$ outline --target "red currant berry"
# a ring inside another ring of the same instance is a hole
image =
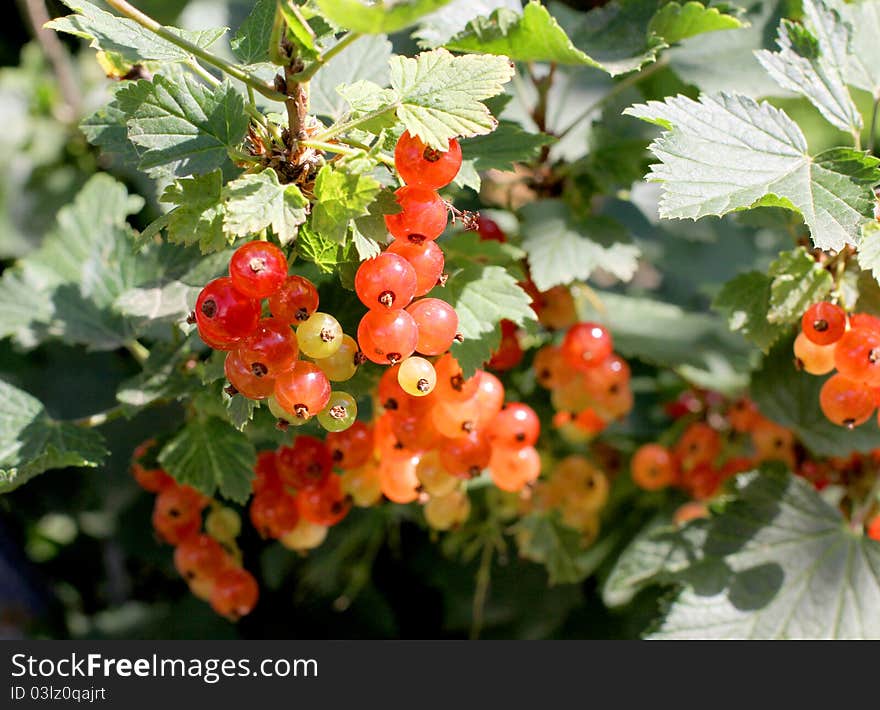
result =
[[[259,400],[264,399],[273,393],[275,385],[275,379],[268,375],[268,368],[260,363],[250,363],[242,358],[239,350],[227,353],[224,365],[225,377],[237,391],[248,399]]]
[[[146,491],[154,493],[158,493],[166,488],[175,485],[174,479],[169,476],[163,469],[146,469],[142,466],[136,464],[131,468],[135,479],[139,486]]]
[[[379,311],[370,311],[362,317],[358,328],[357,337],[360,349],[367,358],[379,364],[396,364],[414,353],[418,340],[419,332],[416,322],[408,312],[403,310]]]
[[[439,447],[441,464],[450,475],[460,478],[467,479],[477,476],[489,465],[492,454],[492,448],[488,439],[484,434],[475,431],[465,436],[447,440]]]
[[[865,327],[872,330],[880,332],[880,318],[869,314],[859,313],[849,315],[849,323],[852,328],[861,327]]]
[[[376,310],[404,308],[412,299],[417,289],[417,277],[414,267],[403,257],[393,253],[386,252],[362,262],[357,270],[354,283],[356,292],[361,301],[367,308]]]
[[[282,489],[282,485],[277,466],[276,457],[276,451],[262,451],[258,453],[256,463],[254,468],[255,476],[252,482],[252,489],[255,495],[264,492],[273,492],[280,493]]]
[[[207,534],[199,534],[186,539],[177,546],[174,553],[174,565],[179,574],[188,581],[198,579],[214,579],[229,563],[228,555],[217,540]]]
[[[658,490],[666,487],[674,483],[677,477],[677,473],[674,459],[668,449],[658,444],[646,444],[638,449],[632,459],[631,464],[632,477],[637,486],[645,490]]]
[[[339,468],[343,470],[350,470],[358,468],[364,465],[371,459],[373,451],[373,432],[367,424],[361,421],[357,421],[344,431],[327,433],[326,444],[330,449],[333,462]]]
[[[442,250],[432,241],[416,244],[406,241],[394,240],[386,251],[400,256],[407,260],[416,272],[417,283],[414,296],[418,297],[426,294],[441,282],[445,261]]]
[[[674,452],[682,468],[686,470],[702,464],[712,464],[721,452],[721,440],[717,431],[708,424],[701,422],[696,422],[687,427],[674,448]]]
[[[537,479],[540,474],[541,464],[540,456],[535,448],[530,446],[511,448],[498,446],[493,448],[489,464],[490,472],[493,482],[499,489],[509,492],[516,492],[521,490],[529,483]]]
[[[473,377],[464,378],[463,370],[456,358],[448,352],[435,363],[435,370],[437,378],[437,383],[434,394],[438,400],[451,403],[461,403],[472,399],[478,392],[483,371],[477,371]]]
[[[201,512],[205,505],[204,497],[192,488],[185,486],[174,486],[165,489],[157,495],[155,500],[152,520],[154,528],[159,536],[169,544],[176,545],[197,533],[202,523]]]
[[[276,454],[276,463],[279,475],[283,483],[297,490],[303,490],[320,486],[331,473],[333,464],[332,454],[328,446],[321,440],[311,436],[303,435],[296,437],[292,446],[281,447]]]
[[[274,378],[292,367],[298,356],[298,348],[296,335],[289,324],[277,318],[266,318],[261,320],[254,334],[247,338],[238,352],[240,358],[251,370],[255,376]]]
[[[398,140],[394,154],[395,166],[403,182],[409,185],[430,189],[438,189],[447,185],[455,178],[462,164],[462,151],[456,139],[450,139],[446,152],[427,146],[418,136],[413,136],[408,132],[404,132]]]
[[[272,316],[296,326],[307,319],[319,308],[319,294],[313,283],[304,277],[296,275],[291,275],[286,278],[279,289],[269,297],[269,306]]]
[[[491,373],[482,371],[479,377],[479,383],[475,398],[478,412],[476,423],[478,427],[487,426],[501,410],[504,404],[505,390],[503,385],[499,379]]]
[[[497,350],[493,352],[491,357],[487,364],[488,367],[497,371],[502,372],[512,369],[518,365],[523,359],[524,353],[517,337],[517,327],[515,323],[506,319],[501,321],[501,342]]]
[[[302,491],[297,497],[299,511],[303,518],[317,525],[332,526],[340,522],[350,511],[351,503],[342,489],[340,476],[331,473],[320,486]]]
[[[857,327],[846,331],[836,342],[834,353],[834,363],[839,373],[856,382],[865,383],[871,386],[880,386],[880,332],[863,327]]]
[[[503,407],[490,423],[486,433],[493,446],[509,447],[534,446],[538,439],[540,432],[540,420],[532,408],[522,403],[510,403]]]
[[[835,424],[851,429],[865,422],[872,414],[876,407],[873,396],[869,389],[842,374],[835,374],[825,382],[820,392],[820,407],[827,418]]]
[[[561,346],[563,356],[571,368],[584,371],[600,364],[612,353],[613,345],[611,335],[604,326],[590,322],[583,322],[575,325],[569,329]]]
[[[291,369],[278,376],[275,381],[274,392],[275,399],[282,408],[291,415],[300,419],[306,419],[317,414],[324,409],[329,401],[331,393],[331,384],[321,369],[312,363],[301,361],[297,361]]]
[[[202,290],[197,299],[195,311],[196,320],[200,333],[211,339],[227,342],[249,336],[255,329],[260,317],[260,302],[244,295],[235,288],[231,278],[223,277],[209,282]]]
[[[443,354],[451,347],[458,333],[459,321],[455,309],[445,301],[435,298],[425,298],[414,302],[406,310],[413,317],[418,329],[418,336],[416,351],[423,355],[433,356]]]
[[[813,305],[802,315],[802,330],[808,339],[818,345],[829,345],[839,340],[846,330],[846,314],[840,307],[828,302],[821,302]]]
[[[236,620],[250,613],[256,605],[259,594],[257,582],[250,573],[240,567],[231,567],[217,576],[210,595],[210,603],[215,612],[225,617]]]
[[[287,275],[288,266],[286,257],[278,247],[266,241],[253,241],[243,245],[236,250],[230,260],[229,267],[229,274],[236,289],[249,298],[260,299],[270,296],[281,287]]]
[[[493,220],[480,214],[477,219],[477,232],[482,241],[495,241],[503,243],[507,241],[506,235],[497,223]]]
[[[417,244],[437,239],[446,227],[448,216],[447,206],[436,192],[417,187],[403,186],[394,193],[402,211],[396,214],[385,215],[386,228],[395,238]]]
[[[279,538],[292,530],[297,524],[299,520],[299,507],[294,497],[285,492],[273,492],[269,491],[254,496],[250,505],[250,518],[254,527],[263,538]]]

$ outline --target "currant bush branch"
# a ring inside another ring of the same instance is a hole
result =
[[[219,69],[228,75],[241,81],[269,99],[276,101],[284,101],[286,97],[265,84],[242,68],[229,62],[189,41],[178,36],[171,32],[154,19],[124,0],[107,0],[107,4],[114,8],[123,15],[162,38],[188,52],[197,58]]]

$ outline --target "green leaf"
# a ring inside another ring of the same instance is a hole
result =
[[[821,411],[819,404],[819,393],[827,377],[817,377],[798,370],[793,363],[792,338],[787,338],[773,347],[758,370],[752,375],[751,390],[752,396],[763,414],[774,421],[793,430],[805,447],[817,456],[847,456],[854,451],[866,453],[880,446],[880,430],[875,417],[851,431],[830,422]]]
[[[117,400],[122,404],[127,405],[134,410],[148,406],[160,400],[181,399],[202,389],[200,381],[184,368],[184,363],[192,357],[191,342],[187,340],[178,345],[164,344],[160,343],[153,346],[141,373],[121,383],[116,394]]]
[[[80,122],[80,127],[89,142],[99,147],[106,153],[118,156],[121,163],[135,165],[139,164],[141,159],[141,151],[129,140],[127,123],[128,117],[115,99],[108,104],[98,109]]]
[[[501,93],[504,84],[512,78],[515,69],[506,58],[486,55],[469,55],[457,57],[443,49],[420,53],[416,58],[392,56],[390,78],[393,89],[397,92],[396,115],[411,134],[419,137],[427,144],[441,150],[447,149],[449,139],[460,136],[474,136],[487,134],[496,127],[497,122],[482,101]]]
[[[364,34],[389,34],[403,29],[417,22],[419,18],[447,4],[450,0],[402,0],[365,3],[360,0],[317,0],[318,7],[323,15],[334,24]]]
[[[367,215],[369,205],[375,200],[381,189],[381,184],[373,177],[335,169],[329,164],[321,168],[315,181],[314,190],[316,201],[313,208],[311,223],[312,229],[324,238],[338,244],[344,241],[350,220]]]
[[[391,44],[385,36],[378,35],[361,38],[341,51],[320,69],[310,83],[310,107],[315,114],[337,120],[346,113],[346,100],[343,93],[336,88],[364,81],[382,91],[381,87],[387,85],[389,78],[388,62],[392,53]],[[388,103],[387,97],[375,107]]]
[[[516,280],[506,269],[499,266],[472,264],[451,275],[445,289],[444,297],[455,309],[459,318],[459,330],[465,340],[461,343],[453,343],[452,352],[459,361],[468,377],[491,357],[492,350],[498,345],[498,337],[493,341],[489,339],[490,335],[497,332],[497,326],[503,318],[521,325],[530,320],[535,320],[535,315],[530,305],[532,299],[518,284]]]
[[[786,474],[752,473],[736,477],[737,498],[710,521],[704,553],[706,561],[690,567],[679,576],[685,586],[669,608],[659,630],[650,637],[662,639],[856,639],[880,637],[880,617],[875,612],[880,600],[880,544],[848,529],[839,511],[825,502],[805,480]]]
[[[462,143],[462,152],[464,160],[472,160],[476,170],[483,171],[494,169],[506,171],[513,169],[514,164],[530,162],[538,157],[542,148],[556,142],[554,137],[541,133],[531,133],[521,128],[519,124],[502,119],[495,131],[487,135],[473,137]]]
[[[463,268],[473,263],[490,264],[512,268],[524,259],[526,254],[523,250],[507,242],[503,243],[492,240],[483,241],[477,232],[471,231],[464,231],[453,235],[449,238],[444,238],[443,247],[447,268]]]
[[[161,201],[177,206],[168,214],[167,238],[169,242],[184,245],[198,244],[203,253],[222,250],[227,246],[228,240],[224,228],[225,207],[222,199],[223,177],[219,169],[204,175],[178,180],[167,187],[161,197]]]
[[[185,50],[166,40],[132,20],[116,16],[85,0],[62,0],[75,14],[49,21],[45,27],[74,35],[90,41],[90,47],[119,55],[127,62],[134,64],[146,61],[173,62],[187,62],[191,55]],[[206,50],[226,33],[226,27],[190,32],[171,27],[164,28]]]
[[[618,557],[602,588],[602,600],[609,607],[618,607],[628,604],[640,590],[651,584],[667,582],[676,574],[702,559],[706,536],[706,520],[696,520],[682,528],[675,526],[669,514],[659,514],[642,529]]]
[[[527,205],[523,210],[523,231],[526,236],[522,245],[529,257],[530,274],[537,288],[543,291],[560,284],[568,284],[576,280],[586,281],[596,268],[601,268],[623,281],[629,281],[635,272],[640,251],[635,245],[622,243],[628,236],[621,224],[607,217],[590,217],[576,223],[568,208],[562,201],[544,200]]]
[[[723,30],[740,28],[744,25],[738,18],[732,15],[722,13],[718,7],[706,7],[702,3],[691,0],[682,4],[678,2],[669,2],[661,6],[652,18],[648,26],[649,31],[662,38],[669,44],[678,43],[685,39],[701,34]]]
[[[775,81],[783,88],[803,95],[810,100],[830,123],[840,129],[852,133],[859,132],[862,126],[862,118],[847,89],[844,74],[849,62],[850,28],[840,21],[838,14],[829,8],[820,0],[804,0],[803,5],[807,28],[784,19],[781,23],[777,43],[781,50],[777,52],[759,51],[756,57]]]
[[[173,79],[160,75],[155,76],[152,82],[141,80],[130,84],[117,91],[116,100],[120,109],[129,116],[128,125],[129,139],[142,150],[139,168],[153,175],[172,175],[181,176],[206,173],[229,162],[228,151],[236,147],[243,139],[249,122],[242,95],[227,81],[215,87],[208,87],[187,73]]]
[[[600,64],[575,46],[555,18],[538,2],[531,0],[520,13],[507,8],[499,8],[488,17],[478,17],[468,24],[466,30],[445,43],[446,47],[454,51],[483,53],[506,56],[515,61],[530,62],[552,62],[565,65],[584,65],[602,68]]]
[[[614,76],[638,70],[646,64],[655,61],[658,52],[667,46],[665,41],[647,30],[648,25],[657,10],[657,2],[653,0],[612,0],[601,7],[595,8],[586,13],[581,13],[555,2],[552,11],[562,26],[566,28],[575,46],[587,52],[599,68]]]
[[[232,51],[238,60],[244,64],[255,64],[270,61],[269,53],[270,39],[274,21],[277,0],[256,0],[254,7],[232,39],[230,43]]]
[[[861,225],[871,216],[874,199],[869,187],[880,180],[879,160],[859,151],[843,148],[826,151],[814,157],[808,156],[806,139],[798,126],[783,112],[765,102],[758,103],[748,97],[724,93],[693,100],[682,95],[631,107],[625,113],[661,126],[666,130],[651,144],[651,151],[663,162],[652,166],[648,179],[662,183],[660,214],[666,218],[698,218],[760,205],[785,207],[799,212],[810,229],[814,244],[823,249],[840,249],[857,238]]]
[[[341,244],[319,234],[307,223],[301,226],[296,244],[298,256],[317,265],[323,273],[333,273],[341,263],[346,262],[345,249]]]
[[[520,556],[537,563],[543,564],[547,569],[550,585],[578,583],[595,570],[595,548],[584,549],[580,533],[561,524],[557,517],[540,513],[532,513],[522,518],[514,527]]]
[[[730,331],[740,332],[747,339],[766,353],[770,348],[787,329],[784,323],[771,323],[768,317],[773,281],[771,277],[761,272],[748,272],[739,275],[724,285],[713,301],[713,308],[727,316]]]
[[[251,494],[251,482],[256,455],[254,447],[242,433],[218,418],[192,418],[175,437],[165,445],[159,456],[159,462],[178,483],[190,485],[205,494],[211,496],[218,492],[224,497],[239,503],[245,503]]]
[[[70,467],[96,467],[104,463],[107,452],[103,438],[97,431],[54,420],[47,413],[44,407],[36,398],[0,380],[0,493],[6,493],[22,485],[34,477],[50,469]]]
[[[880,223],[875,220],[865,224],[862,231],[862,236],[858,246],[858,261],[861,268],[866,270],[870,270],[876,280],[880,283]]]
[[[249,422],[252,421],[255,409],[258,407],[258,403],[239,394],[230,397],[224,393],[223,397],[225,404],[226,414],[233,427],[239,431],[243,431]]]
[[[489,15],[496,9],[504,7],[518,12],[522,11],[522,3],[518,0],[454,0],[421,19],[418,27],[412,34],[422,48],[435,48],[444,44],[460,33],[464,31],[469,23],[476,18]]]
[[[880,30],[880,3],[875,0],[867,0],[849,3],[842,0],[831,0],[828,4],[849,27],[851,35],[845,78],[847,84],[863,89],[876,96],[880,88],[880,49],[876,40]]]
[[[225,189],[226,205],[223,226],[225,232],[230,239],[256,234],[270,227],[283,245],[295,239],[298,227],[306,218],[308,202],[295,184],[281,185],[276,174],[270,167],[258,173],[245,175],[229,183]]]
[[[107,175],[98,173],[85,184],[72,203],[58,211],[56,224],[39,249],[4,272],[0,285],[0,337],[13,336],[22,346],[31,347],[51,337],[101,350],[118,348],[134,335],[132,324],[114,309],[114,302],[120,294],[153,276],[157,266],[153,258],[136,257],[131,248],[133,233],[126,221],[128,216],[141,210],[143,199],[129,194],[124,186]]]
[[[804,247],[799,247],[791,251],[780,254],[779,258],[770,265],[769,273],[773,280],[771,285],[770,304],[767,317],[770,322],[787,324],[797,322],[810,305],[825,298],[830,292],[833,286],[832,276],[821,264],[816,261]]]

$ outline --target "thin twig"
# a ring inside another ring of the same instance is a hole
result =
[[[75,121],[79,116],[81,104],[81,98],[76,79],[73,72],[69,54],[62,43],[54,32],[44,27],[50,20],[44,0],[24,0],[24,6],[34,34],[48,60],[51,64],[61,92],[66,107],[64,119],[68,121]]]
[[[876,96],[874,101],[870,125],[870,129],[868,151],[870,154],[874,154],[876,130],[876,125],[878,114],[878,106],[880,106],[880,96]]]
[[[495,540],[488,536],[484,542],[476,579],[476,586],[473,600],[472,617],[470,637],[473,641],[479,638],[484,622],[484,614],[491,577],[491,568],[495,544]]]
[[[175,34],[155,20],[124,0],[106,0],[107,4],[138,24],[203,61],[219,69],[230,76],[239,80],[251,87],[267,98],[277,101],[284,101],[286,97],[247,72],[242,68],[233,64],[187,40]]]
[[[118,405],[104,411],[74,420],[70,423],[85,428],[96,428],[125,415],[125,409],[123,405]]]

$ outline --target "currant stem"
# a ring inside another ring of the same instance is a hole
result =
[[[150,351],[142,344],[136,340],[126,342],[125,347],[139,364],[144,364],[150,356]]]
[[[294,76],[294,79],[298,82],[306,82],[310,80],[320,68],[351,44],[362,36],[360,33],[351,31],[344,35],[337,43],[318,58],[305,70]]]
[[[143,27],[205,62],[216,67],[228,75],[241,81],[269,99],[277,101],[284,101],[285,97],[250,74],[240,67],[233,64],[174,34],[154,19],[124,0],[107,0],[107,4],[128,18],[138,23]]]
[[[307,147],[326,152],[336,153],[341,155],[352,156],[363,155],[368,154],[366,150],[351,147],[343,144],[333,143],[315,140],[307,140],[299,142],[301,146]],[[393,158],[380,153],[374,156],[378,160],[384,164],[393,167],[394,163]]]
[[[471,640],[475,640],[479,637],[484,621],[484,613],[491,577],[491,568],[495,544],[494,540],[487,537],[483,544],[479,566],[476,578],[476,586],[473,601],[470,635]]]
[[[118,405],[107,410],[85,417],[73,420],[72,424],[85,428],[94,428],[99,427],[109,422],[124,416],[125,412],[123,405]]]
[[[393,104],[368,113],[357,119],[335,124],[326,130],[315,136],[315,141],[326,141],[335,136],[349,131],[356,127],[380,117],[397,109],[397,104]]]

